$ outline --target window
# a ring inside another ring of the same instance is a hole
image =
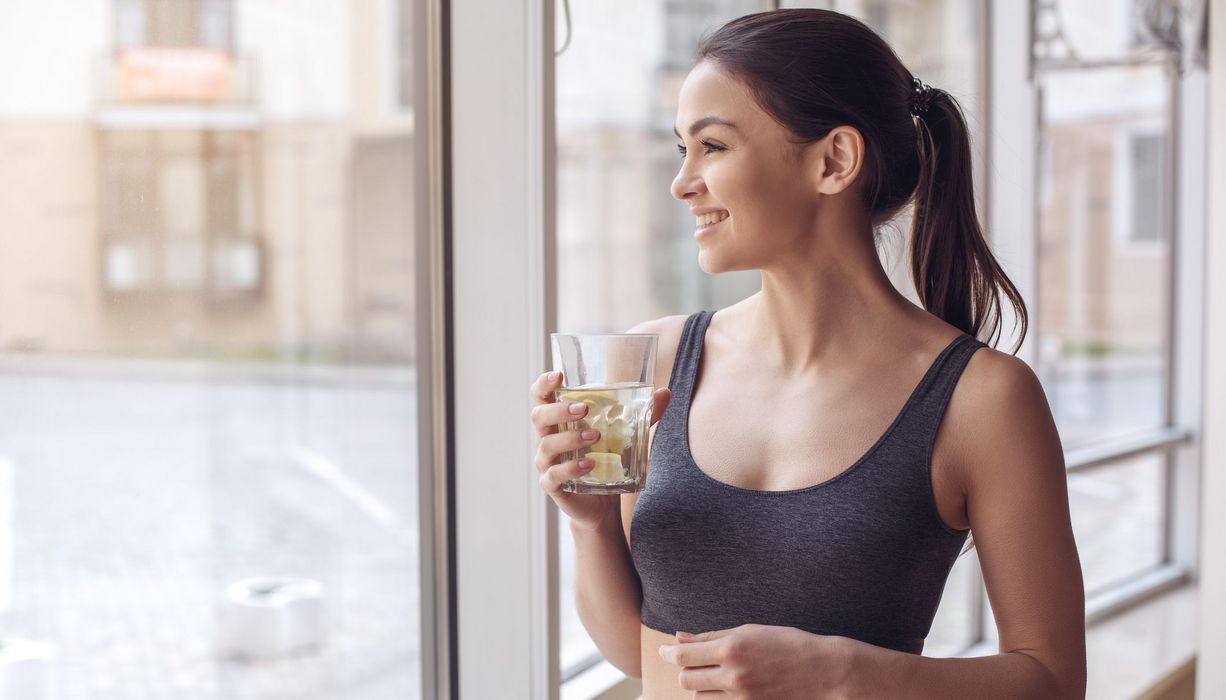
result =
[[[256,132],[166,130],[100,130],[98,135],[100,170],[99,192],[104,295],[111,303],[135,296],[171,303],[173,294],[187,293],[209,302],[252,300],[262,291],[264,242],[258,227],[261,194],[258,163],[261,136]]]
[[[173,47],[204,47],[232,49],[235,0],[115,0],[115,47],[120,48],[148,46]]]
[[[233,50],[238,2],[207,0],[117,0],[88,23],[38,0],[5,0],[23,26],[4,35],[11,60],[0,63],[0,82],[18,91],[0,104],[1,187],[0,246],[4,285],[0,308],[0,592],[7,649],[30,649],[29,663],[4,665],[6,688],[44,681],[45,693],[21,696],[110,698],[419,697],[423,695],[419,497],[417,403],[414,268],[416,135],[392,91],[397,84],[413,87],[393,45],[395,12],[410,16],[415,3],[263,3],[243,16],[242,50],[270,69],[248,75],[259,85],[233,93],[199,88],[217,74],[183,62],[184,55]],[[110,81],[127,67],[146,85],[132,92],[111,89]],[[55,65],[54,78],[34,85],[23,78],[32,65]],[[174,48],[144,53],[135,69],[119,49]],[[398,38],[408,53],[416,36],[406,20]],[[21,111],[30,98],[42,106],[37,114]]]
[[[1126,160],[1131,186],[1127,200],[1132,206],[1131,216],[1127,223],[1127,240],[1131,242],[1161,242],[1167,225],[1166,210],[1166,140],[1162,133],[1136,133],[1128,135]]]

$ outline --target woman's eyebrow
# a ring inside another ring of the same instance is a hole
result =
[[[720,125],[729,127],[735,130],[737,128],[735,124],[720,117],[712,115],[701,118],[694,122],[689,129],[689,134],[693,136],[706,127],[712,125]],[[682,138],[675,125],[673,132],[678,138]]]

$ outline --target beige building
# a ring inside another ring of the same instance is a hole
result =
[[[0,84],[28,89],[30,65],[53,61],[60,78],[40,86],[41,104],[3,104],[0,113],[0,209],[6,225],[0,229],[0,349],[346,360],[406,360],[413,346],[412,170],[408,27],[397,3],[369,1],[292,6],[270,0],[199,1],[115,0],[99,4],[71,32],[102,32],[57,40],[73,50],[58,53],[53,14],[29,12],[23,23],[3,23],[7,58],[0,68]]]
[[[1044,334],[1056,334],[1075,346],[1075,352],[1161,352],[1164,348],[1169,308],[1168,253],[1165,150],[1167,137],[1164,131],[1138,128],[1136,115],[1124,114],[1052,124],[1047,130],[1041,161],[1047,186],[1040,190],[1039,286],[1038,299]]]

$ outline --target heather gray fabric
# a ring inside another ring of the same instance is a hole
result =
[[[633,512],[630,551],[643,588],[642,623],[670,635],[679,630],[696,633],[753,623],[796,627],[816,634],[845,636],[875,645],[917,654],[922,650],[951,568],[970,530],[952,531],[939,518],[931,489],[930,458],[936,431],[955,384],[972,353],[986,344],[964,332],[939,354],[888,429],[854,465],[819,485],[777,492],[744,489],[714,479],[698,468],[689,451],[686,431],[693,384],[711,311],[700,311],[687,318],[669,382],[674,397],[654,433],[647,481]]]

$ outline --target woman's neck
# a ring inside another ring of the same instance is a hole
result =
[[[743,315],[738,315],[736,332],[743,334],[760,355],[754,359],[777,374],[788,377],[827,371],[845,366],[871,347],[903,341],[917,325],[923,311],[897,290],[882,267],[874,248],[869,244],[869,255],[842,247],[841,253],[788,261],[783,267],[761,270],[762,289],[743,302]]]

